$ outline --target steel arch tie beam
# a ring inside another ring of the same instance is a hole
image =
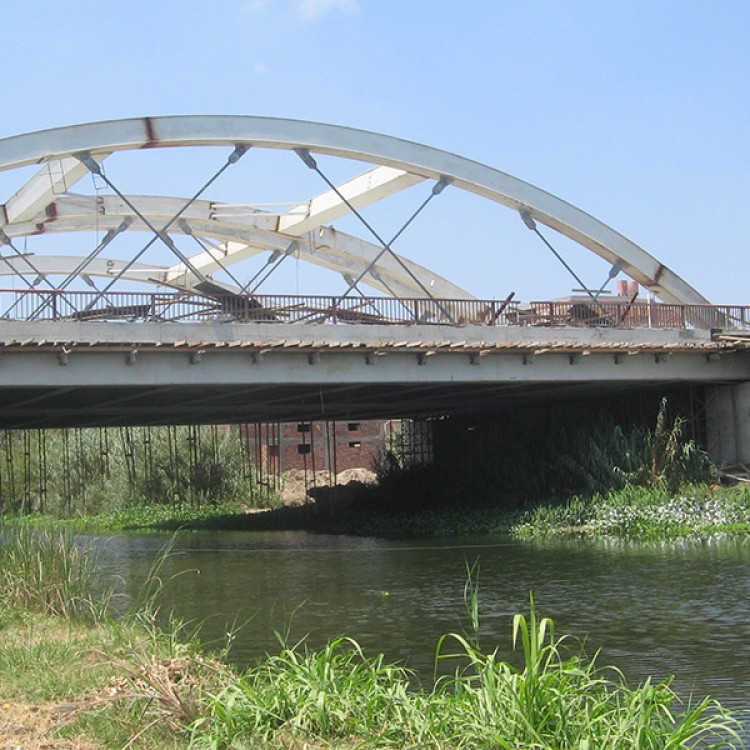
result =
[[[247,116],[169,116],[108,121],[71,126],[0,139],[0,170],[43,162],[85,150],[96,153],[156,147],[247,144],[262,148],[289,149],[302,148],[313,152],[394,167],[427,178],[450,177],[455,186],[516,210],[525,210],[537,221],[554,229],[612,263],[622,260],[624,273],[656,293],[666,302],[689,304],[707,304],[706,298],[684,280],[635,243],[582,210],[531,184],[488,166],[442,150],[381,134],[333,125],[288,119]]]

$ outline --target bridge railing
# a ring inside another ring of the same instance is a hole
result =
[[[523,305],[515,301],[417,298],[316,296],[310,295],[226,295],[214,296],[177,292],[132,293],[128,292],[108,293],[28,289],[24,290],[0,290],[0,317],[5,320],[28,321],[51,321],[238,322],[317,324],[441,325],[536,326],[546,327],[569,326],[630,328],[714,328],[747,330],[750,326],[750,306],[675,305],[646,300],[624,301],[536,301]]]
[[[750,308],[745,306],[724,306],[667,304],[649,300],[592,302],[588,301],[555,301],[533,302],[519,308],[519,323],[535,325],[634,328],[705,329],[716,328],[747,329],[750,325]]]

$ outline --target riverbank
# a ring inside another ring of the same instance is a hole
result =
[[[558,638],[551,620],[538,617],[532,600],[528,613],[509,618],[507,636],[515,642],[517,657],[512,665],[476,644],[481,607],[473,569],[469,571],[464,596],[467,614],[464,629],[438,639],[436,672],[446,676],[426,688],[414,673],[379,656],[368,656],[355,641],[339,637],[316,649],[284,643],[244,671],[231,667],[225,649],[209,654],[185,626],[174,621],[157,628],[155,617],[161,560],[144,583],[140,600],[117,622],[106,615],[106,599],[94,602],[83,595],[93,569],[91,552],[76,545],[71,536],[35,529],[4,529],[0,551],[0,746],[89,750],[115,748],[289,748],[420,747],[446,750],[468,748],[600,748],[604,750],[626,747],[692,747],[698,737],[739,749],[738,726],[721,706],[709,700],[682,705],[667,682],[629,687],[618,672],[586,658],[576,641]],[[42,572],[30,577],[31,567]]]
[[[410,509],[381,508],[369,498],[349,497],[338,502],[327,501],[249,511],[238,504],[199,507],[158,505],[123,508],[112,513],[69,519],[34,515],[12,520],[24,526],[69,529],[78,533],[160,532],[181,530],[272,531],[304,530],[321,533],[390,538],[415,538],[461,536],[478,534],[503,535],[507,534],[526,539],[560,536],[619,537],[636,540],[651,539],[672,539],[728,533],[750,533],[750,489],[691,486],[674,495],[665,491],[630,487],[603,495],[575,497],[563,502],[540,503],[527,510],[512,510],[483,503],[477,506],[466,503],[446,507]],[[375,490],[366,487],[369,496]]]
[[[316,500],[302,505],[250,510],[236,504],[193,506],[152,505],[123,508],[113,513],[63,520],[32,515],[18,520],[23,524],[70,528],[80,533],[101,533],[131,531],[219,530],[238,531],[304,530],[322,533],[389,538],[418,538],[475,535],[511,535],[525,539],[561,536],[614,537],[636,540],[673,539],[750,532],[750,490],[749,486],[687,485],[674,494],[663,488],[626,487],[609,493],[536,504],[525,510],[513,510],[486,502],[475,504],[465,501],[433,508],[381,502],[377,486],[351,485],[346,487],[319,492]]]
[[[723,488],[716,485],[687,485],[675,494],[661,488],[650,489],[628,486],[618,491],[586,497],[574,497],[564,503],[540,505],[521,515],[510,531],[516,536],[528,539],[567,535],[577,535],[591,537],[615,537],[636,540],[666,540],[684,538],[708,537],[720,534],[745,534],[750,532],[750,489],[747,485]]]
[[[686,711],[667,683],[628,688],[615,673],[574,657],[565,660],[556,652],[561,642],[546,639],[552,623],[519,618],[516,626],[527,661],[521,671],[474,648],[463,636],[449,636],[441,645],[443,656],[457,666],[457,676],[428,691],[415,686],[414,676],[400,666],[383,663],[382,657],[368,658],[354,642],[337,638],[320,651],[308,652],[302,646],[283,650],[242,674],[166,632],[157,633],[141,624],[77,623],[18,612],[0,628],[0,746],[54,750],[163,749],[258,747],[269,749],[370,747],[479,748],[506,747],[510,750],[590,747],[605,750],[639,746],[639,738],[649,736],[649,747],[691,748],[692,737],[705,736],[729,749],[742,747],[734,721],[714,702],[705,700]]]

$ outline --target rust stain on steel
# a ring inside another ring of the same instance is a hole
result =
[[[44,233],[45,231],[45,224],[43,223],[38,223],[35,225],[35,229],[32,233],[32,235],[39,235]]]
[[[140,148],[144,149],[147,148],[152,148],[158,146],[159,142],[153,118],[147,117],[143,119],[146,135],[146,140]]]
[[[658,284],[666,268],[663,264],[659,264],[659,265],[656,272],[654,276],[654,281]]]
[[[58,217],[58,212],[56,202],[52,202],[45,207],[45,215],[49,221],[55,221]]]

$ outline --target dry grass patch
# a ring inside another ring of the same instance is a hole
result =
[[[21,702],[0,700],[0,750],[96,750],[99,746],[95,741],[84,736],[67,738],[57,737],[58,732],[76,718],[83,708],[83,704],[52,704],[32,705]]]

